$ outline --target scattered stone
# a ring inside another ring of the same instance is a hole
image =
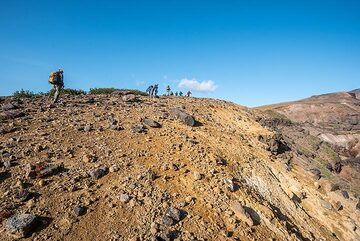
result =
[[[148,118],[144,118],[143,121],[143,123],[153,128],[160,128],[161,126],[159,123],[153,120]]]
[[[123,96],[122,95],[122,100],[125,102],[134,102],[138,100],[136,96],[137,95],[131,94],[127,94]]]
[[[174,108],[173,110],[172,108],[172,113],[174,114],[176,118],[180,119],[183,123],[189,126],[195,126],[196,122],[193,116],[190,115],[178,108]]]
[[[191,203],[193,201],[193,197],[191,196],[187,196],[185,199],[186,204],[187,203]]]
[[[316,189],[320,189],[321,185],[320,186],[319,182],[314,182],[314,186]]]
[[[115,163],[114,165],[112,165],[109,169],[110,172],[116,172],[120,169],[119,168]]]
[[[86,132],[88,132],[92,130],[92,128],[90,124],[86,124],[88,125],[85,125],[84,130]]]
[[[224,179],[224,182],[227,187],[231,192],[235,192],[236,190],[236,184],[234,183],[232,179]]]
[[[34,165],[28,164],[25,167],[26,173],[26,177],[33,178],[33,179],[37,177],[45,177],[50,176],[56,174],[63,168],[63,164],[52,164],[42,163],[38,163]]]
[[[230,209],[234,212],[236,217],[241,221],[245,222],[246,223],[251,227],[255,224],[254,223],[250,215],[250,214],[247,213],[241,204],[237,201],[232,201],[230,204]]]
[[[37,222],[37,218],[35,215],[29,214],[18,214],[12,216],[6,220],[4,222],[4,226],[8,233],[12,235],[17,238],[22,238],[26,237],[31,234],[36,226]]]
[[[334,172],[333,167],[331,163],[327,163],[326,166],[327,169],[331,172],[333,172],[333,170]]]
[[[340,201],[337,201],[334,205],[335,210],[337,210],[338,211],[343,209],[343,206]]]
[[[19,188],[15,190],[15,196],[14,194],[15,199],[16,199],[21,202],[25,202],[26,201],[30,198],[30,194],[27,190],[22,188]]]
[[[93,154],[85,154],[82,159],[83,162],[87,163],[91,162],[95,162],[97,159],[97,157]]]
[[[181,211],[178,209],[173,207],[169,207],[171,208],[168,208],[163,218],[163,223],[168,226],[170,226],[174,225],[180,221],[181,219]]]
[[[62,165],[54,164],[50,164],[43,166],[43,167],[38,173],[39,177],[45,177],[53,175],[58,173],[62,167]]]
[[[145,175],[148,180],[153,181],[159,177],[153,170],[149,169],[149,171],[148,169]]]
[[[124,203],[128,203],[130,200],[131,199],[129,195],[124,193],[120,193],[119,198],[120,201]]]
[[[9,160],[7,160],[3,162],[4,167],[6,168],[10,168],[12,165],[11,161]]]
[[[131,129],[133,133],[141,133],[146,132],[146,129],[144,125],[140,124],[139,124],[135,126]]]
[[[312,168],[311,170],[310,168],[310,172],[313,174],[313,178],[316,180],[319,180],[321,177],[321,171],[320,170],[316,168]]]
[[[108,171],[106,167],[101,167],[90,171],[89,174],[92,178],[96,180],[99,179],[107,174],[107,170]]]
[[[46,186],[46,181],[42,179],[38,182],[38,183],[40,187],[42,187]]]
[[[276,135],[271,139],[269,141],[267,150],[268,149],[272,154],[276,155],[279,155],[291,150],[291,149],[287,144],[281,135]]]
[[[158,232],[158,224],[154,222],[152,222],[150,226],[150,231],[152,235],[156,235]]]
[[[332,192],[340,189],[340,188],[339,184],[335,183],[331,183],[329,189],[330,187],[330,191]]]
[[[78,205],[74,208],[74,212],[76,216],[81,216],[86,214],[87,210],[88,209],[84,206],[82,205]]]
[[[342,165],[341,162],[336,162],[334,165],[333,169],[336,173],[340,173],[342,169]]]
[[[331,203],[328,202],[324,200],[320,200],[321,205],[325,208],[331,210],[332,208],[332,207]]]
[[[196,180],[201,180],[202,179],[202,175],[198,172],[196,170],[193,174],[195,180],[198,181]]]
[[[360,210],[360,200],[358,200],[358,203],[356,205],[356,209],[359,210]]]
[[[1,210],[0,213],[0,223],[1,223],[6,219],[10,217],[11,217],[12,213],[11,211],[5,210]]]
[[[341,192],[343,196],[345,199],[349,199],[349,195],[347,191],[343,190]]]

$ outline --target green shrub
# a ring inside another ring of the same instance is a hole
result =
[[[11,95],[17,98],[32,98],[36,96],[38,96],[33,92],[28,90],[24,90],[22,89],[18,91],[16,91]]]
[[[76,95],[81,95],[86,94],[86,91],[79,89],[80,90],[75,89],[65,88],[60,91],[61,94]],[[53,96],[55,92],[54,88],[53,90],[52,88],[48,93],[49,96]]]
[[[113,92],[118,90],[119,89],[111,88],[90,88],[89,94],[97,95],[102,94],[109,94],[113,93]]]

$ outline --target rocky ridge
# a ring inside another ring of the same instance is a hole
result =
[[[0,175],[0,204],[1,240],[20,238],[31,240],[265,240],[327,240],[358,240],[360,236],[359,225],[360,206],[356,186],[338,176],[343,172],[324,172],[322,158],[335,161],[338,153],[326,144],[313,145],[305,141],[309,134],[302,137],[303,130],[294,128],[286,130],[293,122],[224,101],[207,99],[165,97],[155,99],[139,96],[100,95],[96,96],[79,96],[65,96],[57,106],[50,105],[46,97],[18,100],[8,97],[1,100],[0,149],[1,158]],[[298,134],[301,141],[290,138]]]

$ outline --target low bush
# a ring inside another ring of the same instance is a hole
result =
[[[62,89],[60,93],[62,94],[75,95],[82,95],[86,94],[86,91],[79,89],[80,90],[75,89],[65,88],[66,89]],[[49,96],[53,96],[55,92],[54,88],[53,90],[52,88],[48,93]]]
[[[38,95],[33,92],[28,90],[26,90],[20,89],[22,90],[15,91],[12,95],[13,97],[20,98],[32,98]]]
[[[91,88],[89,92],[89,94],[97,95],[102,94],[109,94],[113,93],[113,92],[118,90],[119,89],[111,88]]]

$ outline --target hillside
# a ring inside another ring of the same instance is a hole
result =
[[[359,185],[354,180],[360,176],[352,168],[349,173],[343,162],[341,172],[331,172],[324,167],[329,163],[335,164],[342,160],[338,150],[296,124],[293,120],[270,110],[254,110],[221,100],[190,98],[164,97],[149,100],[146,96],[114,95],[98,95],[64,96],[58,106],[50,105],[47,97],[16,99],[8,96],[1,101],[0,146],[1,161],[0,172],[0,218],[2,222],[0,240],[12,240],[16,237],[23,237],[27,240],[265,240],[360,240],[360,222]],[[178,118],[180,112],[189,114],[195,118],[196,124],[190,127],[191,119],[186,119],[186,124]],[[285,115],[287,111],[277,111]],[[357,132],[356,126],[351,132]]]

